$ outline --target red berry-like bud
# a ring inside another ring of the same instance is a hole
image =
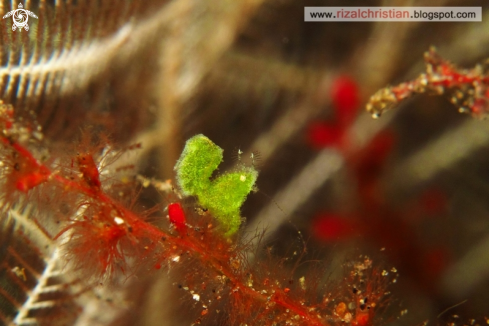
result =
[[[168,206],[169,217],[170,221],[175,227],[179,233],[184,233],[186,229],[186,218],[183,209],[179,203],[173,203]]]

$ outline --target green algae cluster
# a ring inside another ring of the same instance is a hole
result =
[[[217,218],[224,229],[227,236],[234,234],[238,229],[243,219],[240,215],[240,209],[247,196],[253,188],[257,179],[258,173],[253,167],[239,166],[233,171],[222,174],[215,178],[211,178],[213,174],[223,159],[223,150],[204,135],[200,134],[191,138],[187,141],[184,149],[177,163],[174,168],[177,174],[177,182],[183,194],[187,196],[195,196],[202,207],[207,209],[215,218]]]

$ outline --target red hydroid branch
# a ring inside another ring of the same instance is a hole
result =
[[[458,107],[461,113],[469,113],[476,117],[484,117],[489,111],[489,74],[487,68],[487,64],[483,65],[478,65],[472,69],[461,69],[450,62],[442,58],[436,51],[433,46],[424,55],[426,67],[426,73],[421,74],[418,78],[395,86],[388,87],[378,90],[375,94],[371,96],[370,100],[366,107],[367,111],[371,113],[373,117],[378,118],[384,112],[396,106],[402,101],[416,93],[443,94],[448,94],[451,102]]]
[[[177,200],[168,205],[166,223],[155,225],[148,221],[145,214],[134,211],[135,184],[120,176],[107,165],[101,163],[115,160],[121,155],[107,144],[105,150],[87,148],[86,144],[72,153],[66,151],[47,155],[41,137],[36,138],[31,130],[23,127],[13,119],[13,109],[3,104],[0,108],[0,137],[3,166],[1,168],[4,209],[28,199],[37,207],[44,220],[55,219],[60,221],[61,227],[56,230],[49,229],[53,238],[60,241],[71,266],[88,281],[112,280],[114,274],[147,273],[165,267],[180,270],[173,277],[176,283],[200,311],[195,317],[198,324],[205,315],[222,314],[230,324],[269,325],[283,324],[304,325],[332,325],[342,321],[361,326],[371,324],[385,297],[385,286],[389,281],[368,264],[350,264],[350,270],[341,284],[323,285],[321,274],[295,275],[291,272],[285,272],[285,259],[279,260],[270,257],[267,261],[249,262],[246,258],[252,247],[240,242],[239,234],[225,234],[227,229],[219,226],[220,220],[213,217],[205,207],[200,207],[199,214],[192,210],[188,210]],[[231,182],[245,182],[250,170],[242,169]],[[223,187],[217,183],[213,187]]]

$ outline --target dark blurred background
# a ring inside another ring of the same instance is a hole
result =
[[[243,232],[250,234],[267,227],[262,245],[271,246],[276,255],[289,255],[291,243],[300,246],[304,238],[308,249],[305,258],[327,261],[332,278],[343,263],[362,254],[386,270],[397,269],[397,282],[391,285],[392,304],[378,322],[414,326],[428,320],[442,324],[453,321],[464,323],[489,315],[489,126],[486,122],[458,112],[445,95],[423,94],[412,98],[375,120],[364,109],[370,95],[382,87],[413,79],[425,70],[423,54],[433,45],[441,56],[461,67],[472,68],[489,56],[489,15],[487,1],[348,1],[349,6],[482,6],[482,23],[398,22],[350,23],[340,22],[304,23],[304,6],[345,6],[345,1],[240,0],[228,1],[152,1],[52,3],[30,3],[34,11],[52,18],[33,22],[29,34],[5,32],[11,22],[2,21],[2,37],[15,45],[2,44],[1,88],[4,101],[14,103],[22,116],[34,110],[50,142],[65,142],[85,123],[106,129],[117,143],[141,142],[143,146],[137,157],[139,173],[164,180],[174,178],[173,167],[187,138],[202,132],[224,149],[225,160],[219,171],[233,168],[238,149],[244,152],[242,159],[259,168],[258,191],[250,195],[242,210],[247,219]],[[190,323],[173,304],[175,293],[164,273],[136,282],[127,282],[121,292],[125,302],[136,301],[135,308],[114,309],[102,324],[133,325],[177,325]],[[37,60],[22,61],[22,53],[37,53]],[[16,4],[0,0],[5,11]],[[20,76],[12,73],[15,67],[25,67]],[[147,203],[157,202],[157,198],[142,198]],[[35,72],[35,67],[44,65],[44,72]],[[76,26],[85,26],[70,36]],[[260,158],[251,161],[251,152]],[[51,36],[41,41],[44,32]]]

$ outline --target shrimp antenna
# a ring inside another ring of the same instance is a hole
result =
[[[237,163],[241,163],[242,155],[244,152],[238,147],[234,149],[232,156],[232,160]]]
[[[261,155],[259,151],[254,151],[250,153],[250,158],[252,162],[252,165],[255,169],[261,162]]]

